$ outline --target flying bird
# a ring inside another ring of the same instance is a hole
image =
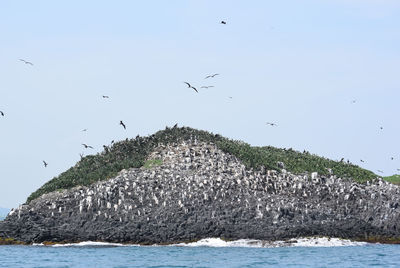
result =
[[[391,160],[394,160],[394,157],[391,157]]]
[[[80,155],[81,161],[83,159],[84,155],[83,153],[78,154]]]
[[[381,170],[377,170],[378,172],[383,173],[385,173]]]
[[[43,160],[44,167],[46,168],[48,164],[48,163]]]
[[[215,86],[213,86],[201,86],[201,88],[211,88]]]
[[[88,129],[83,129],[82,132],[86,132],[87,130]]]
[[[380,129],[383,130],[383,127],[381,125]]]
[[[352,100],[351,104],[352,102],[353,104],[356,103],[356,100]]]
[[[109,98],[109,96],[105,95],[103,95],[102,98]]]
[[[198,93],[198,90],[189,83],[187,82],[183,82],[188,85],[188,88],[192,88],[193,89]]]
[[[361,159],[359,160],[364,163],[365,161]]]
[[[221,21],[220,24],[222,24],[226,25],[227,24],[226,21]]]
[[[87,149],[88,148],[93,149],[93,147],[89,145],[85,144],[81,144]]]
[[[219,75],[217,72],[216,74],[208,75],[204,78],[206,79],[211,78],[213,78],[218,75]]]
[[[173,128],[177,128],[178,124],[177,122],[173,127]]]
[[[3,116],[4,116],[4,112],[2,111],[0,111],[0,115]]]
[[[124,124],[122,120],[121,120],[119,124],[125,129],[126,129],[126,125]]]
[[[26,64],[32,65],[33,67],[33,63],[30,62],[23,59],[20,59],[20,61],[24,62]]]
[[[267,125],[273,126],[277,126],[277,124],[275,123],[270,122],[266,122]]]

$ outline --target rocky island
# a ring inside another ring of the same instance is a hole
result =
[[[301,153],[290,149],[279,149],[271,147],[253,147],[243,142],[230,140],[210,133],[189,128],[173,127],[146,137],[139,137],[105,146],[103,153],[85,157],[73,167],[48,182],[30,196],[26,203],[11,211],[5,220],[0,223],[0,243],[62,243],[66,242],[97,241],[142,244],[164,244],[193,241],[210,237],[218,237],[229,240],[244,239],[255,239],[273,241],[309,236],[323,236],[344,238],[353,240],[398,243],[400,239],[400,187],[378,178],[375,174],[349,163],[322,158],[306,152]]]

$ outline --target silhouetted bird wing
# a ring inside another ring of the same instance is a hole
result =
[[[22,59],[19,60],[25,63],[25,64],[29,64],[33,66],[33,63],[27,61]]]
[[[125,130],[126,128],[125,124],[121,121],[120,120],[120,125],[122,125]]]
[[[2,111],[0,111],[0,115],[3,116],[4,116],[4,112]]]
[[[189,89],[191,87],[190,83],[186,82],[183,82],[188,85]]]
[[[46,168],[48,164],[48,163],[43,160],[43,163]]]
[[[191,86],[192,90],[193,88],[198,94],[198,91],[195,87]]]

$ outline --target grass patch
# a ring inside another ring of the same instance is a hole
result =
[[[154,167],[162,165],[162,160],[160,159],[150,159],[152,160],[148,160],[144,163],[143,167],[147,169],[150,169]]]
[[[277,163],[279,161],[285,163],[286,169],[293,173],[309,173],[315,171],[323,175],[328,175],[328,169],[331,169],[336,176],[352,178],[358,182],[363,182],[378,177],[372,172],[361,168],[353,164],[338,161],[334,161],[305,152],[302,153],[291,149],[281,149],[269,146],[265,147],[253,147],[246,143],[225,138],[220,135],[187,127],[180,128],[174,127],[159,131],[152,135],[145,137],[138,136],[134,139],[128,139],[113,144],[100,153],[83,157],[77,164],[46,183],[28,197],[27,203],[47,193],[62,189],[68,189],[79,185],[86,186],[98,181],[105,180],[114,177],[123,169],[145,167],[150,168],[156,165],[161,164],[155,160],[146,161],[151,152],[160,145],[174,144],[184,141],[210,142],[215,144],[220,150],[233,155],[240,159],[248,168],[258,169],[263,166],[270,169],[280,170]]]
[[[393,176],[384,177],[383,179],[394,184],[400,185],[400,175],[391,175]]]

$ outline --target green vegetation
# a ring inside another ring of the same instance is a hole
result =
[[[84,157],[77,164],[53,179],[49,181],[28,197],[27,203],[36,198],[46,193],[61,189],[66,189],[81,185],[88,185],[101,180],[105,180],[117,175],[122,169],[145,167],[150,168],[157,165],[162,165],[161,160],[146,161],[148,156],[158,145],[167,144],[178,143],[182,141],[196,140],[200,142],[211,142],[215,144],[223,151],[236,156],[249,168],[258,169],[263,166],[269,169],[280,170],[277,163],[279,161],[284,163],[287,170],[294,173],[307,173],[316,171],[320,174],[327,175],[330,168],[334,174],[341,177],[349,177],[359,182],[363,182],[377,177],[374,173],[349,163],[340,162],[331,160],[314,155],[307,152],[298,152],[291,149],[280,149],[272,147],[253,147],[243,142],[231,140],[208,132],[185,127],[181,128],[174,127],[165,129],[147,137],[142,137],[138,136],[133,139],[118,142],[107,148],[101,153]]]
[[[393,176],[384,177],[383,179],[394,184],[400,185],[400,175],[391,175]]]
[[[150,169],[154,167],[162,165],[162,160],[160,159],[150,159],[145,162],[143,166],[145,167],[143,168]]]

